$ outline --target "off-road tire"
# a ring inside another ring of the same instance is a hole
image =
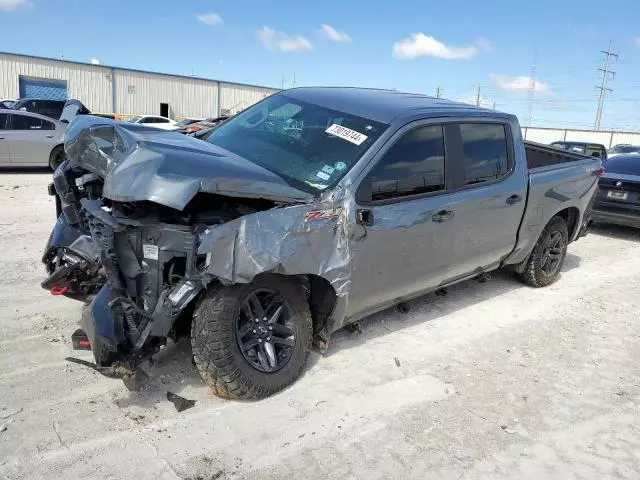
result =
[[[64,161],[65,157],[64,147],[61,145],[55,147],[52,151],[50,155],[49,165],[52,171],[55,171],[60,164]]]
[[[555,282],[559,276],[566,257],[568,241],[568,230],[565,220],[556,216],[551,219],[541,234],[528,260],[524,271],[518,275],[518,278],[527,285],[538,288],[547,286]],[[558,232],[562,238],[562,252],[559,264],[555,271],[550,275],[546,274],[542,268],[542,263],[545,243],[554,232]]]
[[[297,279],[276,275],[262,275],[250,283],[209,289],[200,300],[194,313],[191,332],[191,340],[195,364],[205,383],[210,386],[217,396],[232,399],[259,399],[267,397],[283,389],[295,381],[303,371],[311,348],[312,336],[312,319],[305,290]],[[262,288],[273,289],[289,303],[294,320],[295,347],[289,360],[280,370],[270,373],[262,372],[252,367],[242,354],[236,338],[236,318],[243,300],[250,292]]]

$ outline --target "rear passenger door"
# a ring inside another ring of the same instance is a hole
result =
[[[451,188],[456,197],[452,224],[455,228],[455,234],[451,240],[451,248],[458,252],[449,271],[451,281],[473,273],[496,268],[512,251],[515,245],[526,202],[528,178],[525,162],[515,162],[514,135],[509,124],[492,121],[471,120],[467,122],[457,122],[451,125],[447,143],[447,151]],[[514,132],[520,139],[519,132]]]
[[[26,113],[15,113],[9,115],[9,128],[4,132],[8,140],[12,166],[48,166],[50,154],[56,141],[55,124],[39,116]]]

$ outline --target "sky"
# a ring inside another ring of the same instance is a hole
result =
[[[340,0],[307,1],[207,0],[190,1],[160,0],[0,0],[0,51],[72,60],[270,86],[342,85],[386,88],[435,95],[439,87],[442,98],[475,103],[479,86],[481,105],[517,114],[521,124],[544,127],[594,128],[602,69],[609,44],[618,57],[611,57],[611,69],[617,73],[608,83],[601,129],[640,130],[640,1],[540,0],[533,2],[459,0],[451,2],[424,0]]]

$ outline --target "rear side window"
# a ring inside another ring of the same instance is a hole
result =
[[[368,175],[366,180],[371,182],[372,201],[378,201],[406,197],[414,195],[437,192],[445,189],[445,153],[443,125],[433,125],[417,128],[407,133],[396,142],[384,155]]]
[[[40,118],[23,115],[12,115],[13,119],[12,130],[54,130],[54,123],[44,120]]]
[[[462,146],[462,170],[463,176],[461,180],[463,186],[476,184],[498,179],[506,175],[509,171],[507,140],[505,126],[501,124],[473,123],[462,123],[460,127]]]
[[[152,120],[154,120],[154,123],[169,123],[169,120],[165,118],[159,117],[156,118]]]

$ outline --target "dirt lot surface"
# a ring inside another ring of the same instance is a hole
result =
[[[523,286],[502,272],[486,283],[468,282],[450,289],[446,296],[431,295],[411,303],[411,313],[384,312],[363,322],[361,334],[338,332],[326,357],[314,352],[305,375],[291,388],[267,400],[255,403],[224,401],[213,396],[203,384],[191,363],[189,343],[170,344],[159,354],[146,390],[131,394],[119,380],[108,379],[83,366],[65,362],[67,355],[92,360],[90,352],[72,352],[70,336],[79,323],[81,304],[49,294],[38,287],[44,273],[39,259],[54,218],[54,204],[46,195],[47,173],[0,174],[0,478],[5,479],[305,479],[309,478],[418,479],[640,479],[640,232],[616,227],[599,228],[571,247],[561,280],[549,288],[537,290]],[[167,390],[197,402],[194,407],[179,413],[166,398]]]

